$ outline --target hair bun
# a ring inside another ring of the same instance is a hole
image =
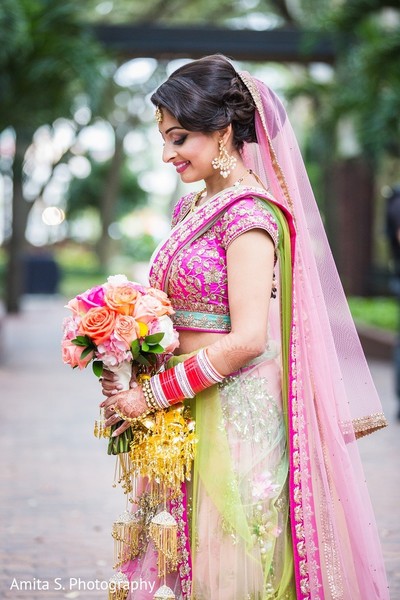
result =
[[[252,96],[227,58],[221,55],[212,55],[186,64],[175,71],[156,91],[151,98],[153,104],[166,108],[182,126],[190,131],[198,131],[209,132],[222,130],[232,124],[233,130],[233,143],[239,151],[242,147],[244,142],[256,142],[255,121],[255,106]]]
[[[255,124],[254,120],[256,107],[253,99],[249,91],[237,74],[231,81],[229,89],[226,91],[221,100],[226,109],[227,116],[233,127],[235,136],[235,140],[241,146],[243,142],[257,142],[255,128]]]

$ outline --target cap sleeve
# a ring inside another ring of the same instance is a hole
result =
[[[221,241],[222,245],[226,250],[233,241],[242,234],[252,229],[261,229],[266,231],[272,239],[276,250],[278,245],[279,237],[278,225],[273,215],[268,209],[266,204],[261,200],[249,197],[244,199],[239,200],[230,206],[224,213],[221,219]]]

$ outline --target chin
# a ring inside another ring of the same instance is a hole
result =
[[[182,182],[187,184],[194,183],[200,181],[201,181],[205,178],[200,175],[193,173],[192,174],[184,172],[180,175],[181,179]]]

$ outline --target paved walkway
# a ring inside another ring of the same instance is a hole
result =
[[[111,574],[113,542],[110,533],[111,522],[125,508],[122,490],[112,488],[114,460],[106,455],[106,442],[97,440],[92,435],[92,427],[100,397],[98,384],[90,371],[74,372],[62,364],[60,356],[61,320],[67,313],[62,307],[63,302],[56,298],[32,298],[25,302],[24,311],[20,316],[8,318],[4,326],[3,355],[0,364],[0,381],[2,416],[0,424],[0,446],[1,466],[0,598],[16,600],[104,599],[108,595],[101,589]],[[392,600],[400,599],[400,426],[394,419],[396,404],[392,389],[391,365],[375,362],[370,365],[392,427],[359,442],[365,465],[366,475],[379,526],[391,589]]]

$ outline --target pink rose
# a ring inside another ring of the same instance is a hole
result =
[[[92,308],[101,307],[105,306],[104,295],[104,291],[103,286],[96,286],[88,290],[83,293],[76,296],[76,300],[78,301],[78,305],[81,312],[86,312]]]
[[[87,366],[90,361],[94,358],[94,352],[92,351],[86,356],[82,360],[81,355],[85,348],[84,347],[73,344],[68,340],[62,340],[62,358],[64,363],[70,365],[74,368],[77,367],[81,370]]]

